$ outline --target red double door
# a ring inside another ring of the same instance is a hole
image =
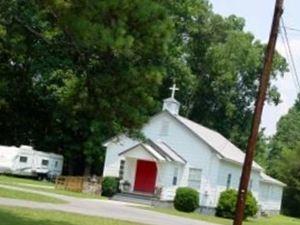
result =
[[[134,190],[136,191],[150,193],[154,193],[156,180],[157,172],[157,170],[156,163],[151,161],[138,160],[137,163],[136,171],[135,182]]]

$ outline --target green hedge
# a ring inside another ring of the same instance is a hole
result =
[[[238,194],[236,190],[230,189],[221,193],[216,210],[216,215],[220,217],[229,218],[233,219],[235,214],[235,209],[236,205],[237,197]],[[251,192],[248,192],[246,200],[246,204],[244,214],[244,218],[245,220],[248,216],[252,217],[256,215],[258,211],[258,205],[256,200],[252,194]]]
[[[187,187],[181,187],[176,190],[176,195],[174,201],[174,206],[177,210],[185,212],[192,212],[199,207],[199,193],[195,190],[191,188]]]
[[[102,184],[102,195],[107,197],[111,197],[117,193],[119,189],[119,179],[116,177],[104,177]]]

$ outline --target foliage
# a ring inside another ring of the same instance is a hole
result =
[[[195,190],[191,188],[187,187],[179,187],[181,188],[177,188],[175,197],[174,201],[174,205],[175,209],[176,209],[183,212],[192,212],[196,210],[199,206],[199,193]]]
[[[300,217],[300,213],[298,205],[300,204],[300,163],[299,165],[300,157],[300,94],[295,104],[289,111],[287,115],[283,116],[280,120],[277,125],[277,131],[272,140],[270,146],[271,150],[269,156],[269,160],[270,164],[268,169],[271,174],[288,185],[284,190],[282,208],[283,213],[287,215],[295,216]]]
[[[65,173],[76,174],[101,173],[105,152],[101,143],[105,140],[119,133],[138,134],[141,127],[149,117],[160,110],[159,105],[162,99],[169,95],[168,88],[174,77],[181,90],[177,97],[182,104],[182,114],[202,124],[217,130],[243,148],[247,140],[259,76],[261,70],[265,46],[255,39],[253,35],[244,31],[244,20],[235,16],[224,18],[214,13],[211,6],[207,0],[173,0],[159,1],[155,0],[111,1],[74,0],[66,1],[21,1],[0,1],[0,116],[1,144],[6,145],[31,144],[38,149],[63,154],[65,158]],[[272,80],[286,71],[286,61],[277,53],[273,63]],[[281,100],[276,88],[270,85],[268,97],[270,102],[277,104]]]
[[[298,188],[290,187],[286,187],[284,190],[283,195],[282,208],[282,212],[284,215],[288,215],[299,218],[300,212],[299,204],[300,202],[300,191]]]
[[[230,189],[221,193],[216,210],[216,215],[220,217],[229,218],[233,219],[235,214],[235,210],[237,198],[237,191],[232,189]],[[244,215],[244,219],[255,216],[258,211],[258,207],[256,199],[255,199],[251,193],[252,192],[248,192],[247,195],[245,208]]]
[[[111,197],[117,193],[119,189],[119,179],[115,177],[104,177],[102,184],[102,195],[107,197]]]
[[[300,200],[300,163],[299,165],[300,157],[300,143],[291,149],[283,149],[278,159],[276,159],[271,165],[273,166],[270,171],[275,171],[274,175],[280,180],[287,184],[289,186],[284,189],[282,207],[282,211],[284,214],[296,217],[300,217],[300,212],[299,208]]]
[[[241,18],[237,17],[233,15],[226,18],[214,13],[211,6],[207,0],[195,1],[197,0],[179,0],[181,1],[168,0],[167,2],[170,15],[174,22],[177,35],[175,37],[176,48],[177,52],[181,57],[185,66],[189,70],[177,71],[173,67],[169,68],[167,66],[169,76],[175,77],[181,89],[177,97],[179,101],[183,104],[182,114],[204,125],[214,129],[220,132],[226,137],[230,139],[242,149],[245,149],[249,134],[253,110],[253,104],[257,94],[258,82],[262,70],[265,45],[255,39],[251,33],[244,31],[245,21]],[[287,69],[287,63],[277,52],[274,59],[271,78],[275,80],[277,76],[282,75]],[[280,101],[280,95],[274,85],[269,87],[268,99],[270,103],[278,104]],[[171,80],[170,78],[163,88],[162,97],[168,96],[167,91]],[[188,77],[192,85],[189,86]]]
[[[244,216],[245,220],[247,217],[252,217],[256,215],[258,211],[259,207],[258,209],[258,203],[254,196],[253,196],[251,192],[248,192],[247,195],[246,203],[245,207]]]
[[[270,138],[265,136],[264,131],[264,129],[262,129],[259,133],[257,142],[256,146],[255,155],[255,161],[264,168],[267,168],[269,164],[268,157],[270,149]]]
[[[163,8],[159,4],[149,0],[136,0],[124,3],[123,1],[51,1],[1,1],[0,26],[0,68],[0,130],[6,135],[1,135],[0,143],[9,145],[32,144],[39,149],[47,151],[53,151],[64,154],[67,167],[65,170],[72,174],[82,174],[84,169],[86,173],[95,172],[99,173],[103,162],[104,154],[101,143],[108,138],[121,132],[138,129],[156,109],[156,102],[154,98],[158,95],[158,89],[165,75],[164,66],[164,60],[167,55],[172,30],[172,24]]]

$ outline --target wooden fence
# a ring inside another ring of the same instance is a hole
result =
[[[93,177],[88,177],[70,176],[60,176],[56,178],[55,187],[57,189],[70,191],[77,192],[81,192],[93,194],[100,194],[101,192],[101,188],[102,178],[100,177],[97,178]]]
[[[56,178],[55,187],[57,189],[66,190],[76,192],[82,192],[83,190],[83,186],[85,178],[83,177],[65,176],[60,176]]]

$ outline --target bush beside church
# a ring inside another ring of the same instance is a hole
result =
[[[107,197],[111,197],[115,195],[118,192],[119,188],[119,179],[115,177],[111,177],[107,176],[108,177],[104,177],[102,184],[102,195]]]
[[[238,193],[237,191],[233,189],[229,189],[221,193],[216,210],[216,215],[220,217],[228,218],[233,219],[235,214],[235,210]],[[244,214],[244,220],[248,217],[252,217],[256,215],[258,211],[258,206],[257,202],[255,198],[250,192],[247,193],[246,204]]]
[[[188,212],[192,212],[196,210],[199,206],[199,193],[195,190],[191,188],[187,187],[181,187],[176,190],[176,193],[174,201],[174,207],[179,211]]]

